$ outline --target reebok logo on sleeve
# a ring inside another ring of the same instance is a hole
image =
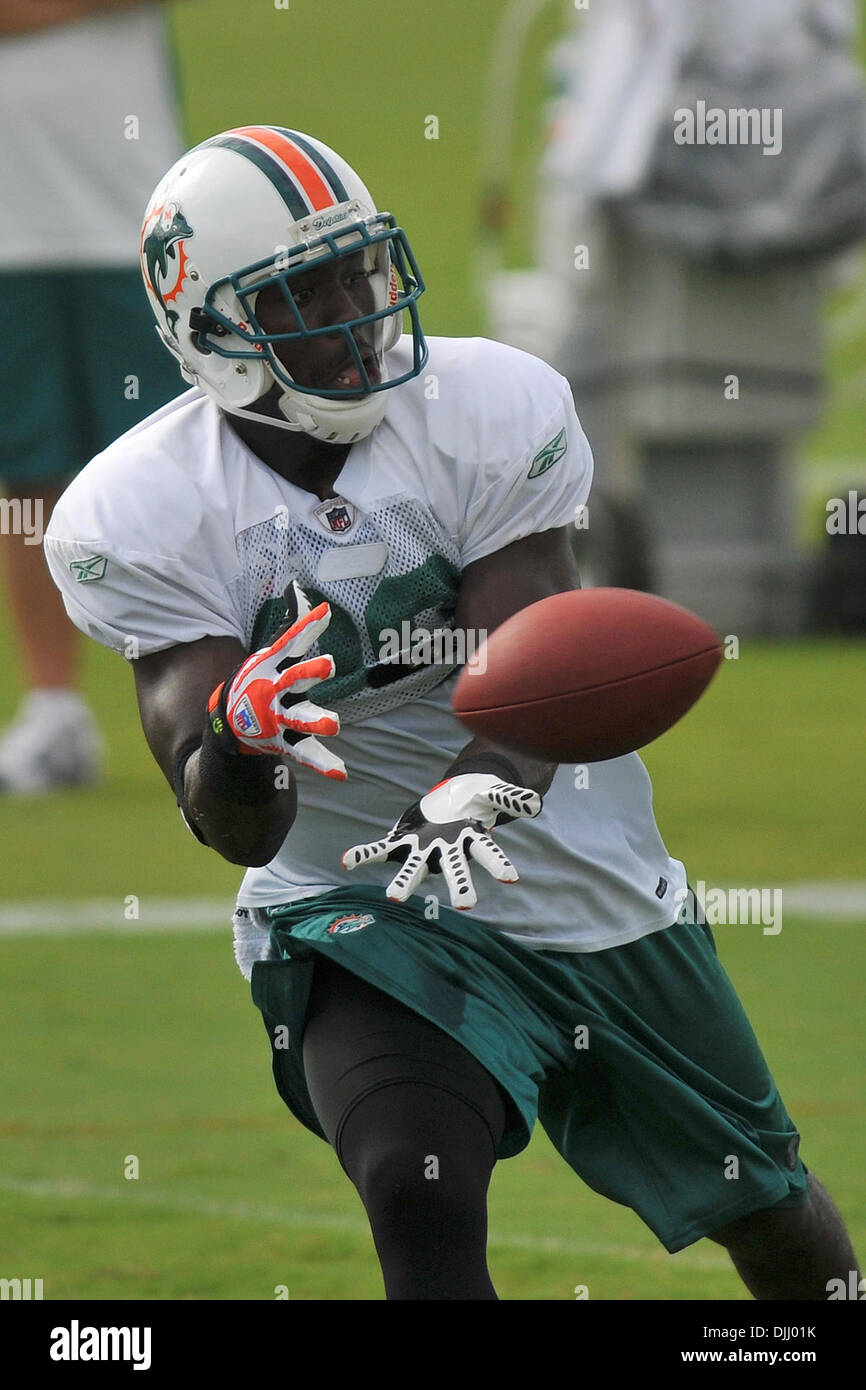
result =
[[[567,434],[564,426],[555,437],[539,451],[533,460],[527,478],[532,479],[541,475],[554,466],[567,452]]]

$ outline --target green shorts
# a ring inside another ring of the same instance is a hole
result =
[[[589,1187],[636,1212],[672,1253],[744,1214],[772,1206],[796,1206],[806,1200],[806,1170],[798,1156],[798,1139],[741,1005],[718,959],[708,926],[682,922],[628,944],[592,953],[532,952],[464,915],[440,906],[437,920],[426,920],[421,899],[394,905],[377,889],[342,890],[270,910],[272,943],[281,958],[255,964],[251,987],[273,1045],[278,1024],[288,1046],[273,1046],[274,1075],[280,1095],[302,1123],[324,1138],[307,1091],[301,1058],[304,1019],[317,953],[328,957],[433,1022],[470,1051],[495,1078],[507,1098],[508,1118],[498,1157],[510,1157],[526,1146],[537,1117],[560,1154]]]
[[[177,364],[160,342],[137,268],[89,268],[65,271],[7,271],[0,273],[0,296],[8,325],[0,352],[0,491],[17,492],[24,484],[65,482],[108,444],[186,388]]]

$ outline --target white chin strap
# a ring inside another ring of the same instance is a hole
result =
[[[387,406],[385,391],[375,392],[354,400],[331,400],[288,388],[278,381],[281,392],[275,403],[281,415],[268,415],[250,408],[228,405],[214,393],[209,391],[222,409],[241,418],[255,421],[280,429],[304,433],[326,442],[336,444],[350,444],[370,434],[383,419]],[[387,367],[382,366],[383,379],[387,379]],[[203,389],[208,390],[206,383],[199,382]]]

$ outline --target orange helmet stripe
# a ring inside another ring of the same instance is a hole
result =
[[[272,128],[255,126],[238,128],[229,133],[248,137],[263,145],[282,162],[301,186],[314,211],[318,211],[335,205],[337,199],[328,187],[315,165],[292,141]]]

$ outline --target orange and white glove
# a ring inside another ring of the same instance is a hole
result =
[[[293,584],[297,616],[270,646],[254,652],[211,695],[207,706],[211,732],[225,752],[288,757],[328,777],[345,781],[347,774],[344,762],[319,742],[319,737],[339,734],[339,716],[301,697],[316,684],[333,676],[335,665],[332,655],[323,655],[307,660],[300,660],[328,627],[331,615],[327,602],[312,608],[297,583]]]

